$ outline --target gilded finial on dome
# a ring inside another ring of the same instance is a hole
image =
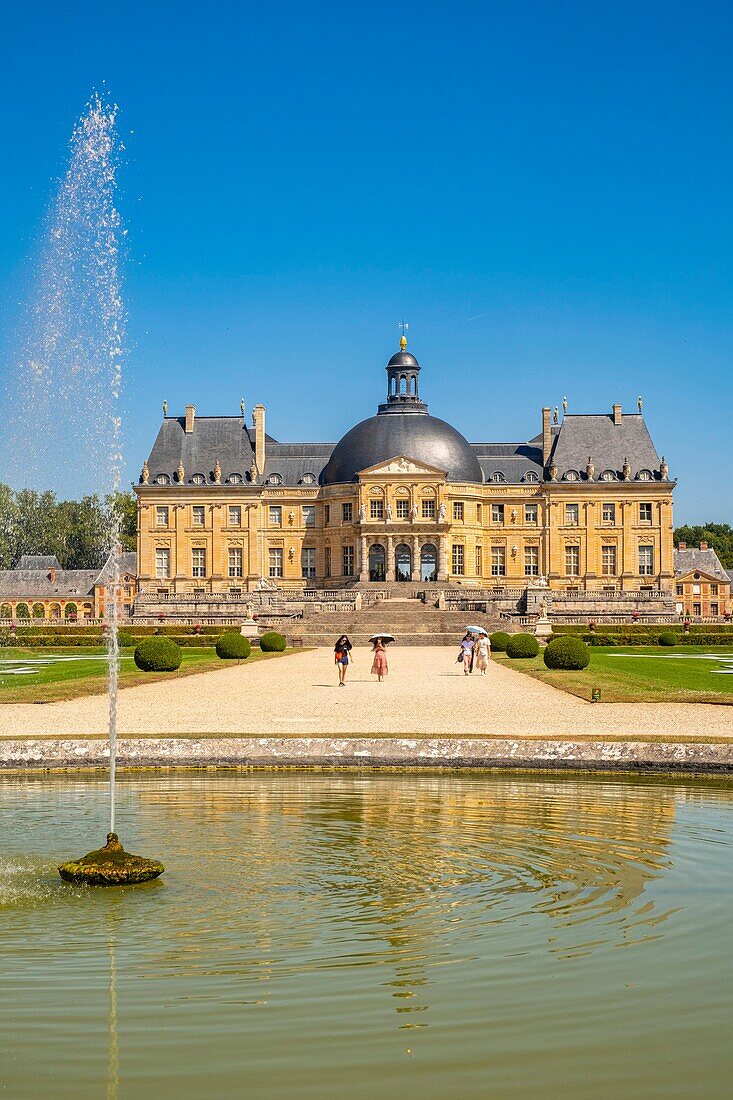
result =
[[[407,344],[407,338],[406,334],[410,325],[403,319],[399,324],[399,328],[401,329],[400,346],[401,351],[405,351]]]

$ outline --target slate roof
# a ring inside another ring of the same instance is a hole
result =
[[[282,479],[282,484],[286,486],[294,486],[302,484],[304,475],[313,474],[315,478],[315,486],[319,484],[322,471],[331,457],[335,444],[286,444],[271,442],[266,447],[266,459],[264,475],[265,482],[272,475],[279,475]]]
[[[733,591],[733,570],[726,570],[727,575],[731,584]]]
[[[503,474],[507,484],[519,484],[526,483],[528,474],[536,476],[539,481],[543,480],[542,452],[541,447],[534,446],[530,443],[484,443],[471,445],[480,463],[485,482],[491,482],[494,474]],[[530,475],[529,482],[534,479]]]
[[[250,432],[243,417],[208,417],[196,416],[192,433],[185,433],[185,417],[166,417],[162,422],[148,460],[150,482],[154,483],[158,474],[166,474],[173,483],[179,462],[184,466],[186,484],[190,484],[194,474],[203,474],[208,483],[212,483],[214,467],[218,459],[221,467],[223,484],[232,473],[238,473],[247,482],[254,455]]]
[[[91,596],[99,570],[57,570],[53,582],[50,578],[50,569],[14,569],[0,571],[0,597],[21,598],[51,598],[56,597],[69,598],[74,597],[83,598]]]
[[[135,552],[123,552],[120,559],[120,575],[128,574],[137,577],[137,556]],[[98,573],[96,579],[96,584],[105,584],[109,583],[112,573],[112,559],[110,555],[102,568]]]
[[[39,569],[48,570],[53,569],[60,570],[61,566],[55,555],[22,555],[14,568],[21,570],[35,570]]]
[[[649,469],[656,479],[660,479],[660,460],[642,416],[638,414],[623,414],[621,424],[615,425],[612,414],[566,414],[555,439],[550,461],[558,466],[558,480],[569,470],[577,470],[585,479],[585,469],[590,457],[595,467],[595,480],[605,470],[609,469],[615,472],[618,478],[622,478],[623,463],[628,458],[633,480],[641,469]]]
[[[674,570],[676,576],[681,576],[697,571],[713,577],[725,583],[731,579],[730,575],[724,570],[716,553],[712,548],[701,550],[697,548],[687,548],[683,550],[675,549],[674,554]]]

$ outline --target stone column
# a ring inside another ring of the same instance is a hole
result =
[[[448,579],[447,556],[447,538],[443,535],[439,535],[439,542],[438,567],[438,580],[445,583]]]
[[[419,536],[413,536],[412,541],[412,563],[411,582],[419,582],[421,578],[420,547]]]
[[[369,580],[367,537],[362,535],[359,541],[359,581],[364,582]]]
[[[390,583],[395,581],[395,562],[394,539],[390,534],[386,539],[386,580]]]

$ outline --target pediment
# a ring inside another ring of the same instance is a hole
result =
[[[447,472],[438,468],[415,460],[406,455],[398,455],[386,461],[367,468],[358,472],[359,478],[370,477],[404,475],[408,476],[413,475],[446,478]]]

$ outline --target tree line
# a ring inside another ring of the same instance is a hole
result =
[[[706,541],[710,548],[714,549],[723,567],[727,569],[733,569],[733,527],[726,523],[714,523],[710,522],[702,525],[684,525],[675,529],[674,534],[675,547],[684,540],[689,548],[697,548],[701,541]]]
[[[109,554],[111,523],[115,513],[119,517],[121,540],[124,550],[134,551],[136,547],[136,502],[133,494],[120,493],[102,498],[95,495],[85,496],[78,500],[58,500],[53,492],[28,490],[15,491],[0,483],[0,569],[11,569],[23,554],[55,555],[63,569],[100,569]]]

